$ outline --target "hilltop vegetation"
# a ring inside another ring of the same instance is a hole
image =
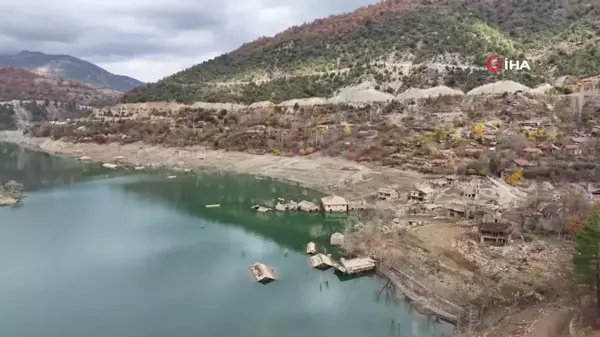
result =
[[[69,55],[51,55],[39,52],[31,51],[22,51],[16,54],[0,55],[0,66],[13,67],[28,70],[37,74],[54,78],[63,78],[71,81],[75,81],[99,88],[107,88],[120,91],[126,91],[143,84],[143,83],[133,78],[125,76],[113,74],[94,64]]]
[[[47,78],[21,69],[0,67],[0,101],[23,100],[46,100],[66,102],[74,102],[78,104],[95,105],[109,104],[115,102],[118,96],[118,92],[95,89],[86,85],[75,82],[64,80]]]
[[[102,106],[112,104],[118,100],[119,92],[108,90],[96,89],[80,83],[64,80],[45,77],[20,69],[0,67],[0,130],[7,129],[14,129],[23,124],[85,116],[91,113],[90,106]]]
[[[600,30],[600,4],[590,0],[562,2],[535,0],[400,1],[396,0],[365,7],[348,14],[333,16],[298,27],[293,27],[273,37],[259,39],[236,50],[180,72],[157,83],[137,88],[125,95],[124,102],[138,102],[176,100],[182,102],[200,101],[249,103],[266,100],[279,102],[290,99],[317,96],[331,96],[336,90],[368,80],[376,82],[380,90],[395,93],[411,87],[429,87],[443,84],[466,91],[483,84],[503,79],[514,80],[529,86],[541,84],[549,77],[567,74],[582,76],[594,75],[600,65],[600,53],[597,35]],[[529,58],[533,64],[532,72],[492,75],[483,68],[486,59],[491,53],[510,58]]]

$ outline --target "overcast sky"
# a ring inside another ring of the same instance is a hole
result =
[[[288,27],[311,21],[319,17],[352,11],[360,6],[377,2],[377,0],[174,0],[104,0],[100,1],[82,0],[20,0],[0,2],[0,53],[10,53],[25,50],[72,55],[95,63],[114,73],[128,75],[144,81],[154,81],[195,64],[235,49],[242,44],[264,35],[272,35]]]

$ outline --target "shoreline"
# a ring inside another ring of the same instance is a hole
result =
[[[295,184],[326,194],[334,193],[351,200],[363,199],[369,195],[368,190],[372,181],[388,181],[391,175],[411,185],[423,175],[416,172],[410,172],[389,168],[367,166],[339,158],[324,157],[317,155],[301,157],[282,157],[271,155],[252,154],[209,149],[199,146],[180,148],[170,148],[139,143],[120,145],[113,143],[99,145],[92,143],[71,143],[45,138],[31,138],[18,131],[0,131],[0,142],[12,143],[34,151],[60,156],[76,158],[87,155],[92,162],[106,163],[113,162],[116,156],[126,157],[119,162],[134,165],[159,165],[167,168],[192,169],[207,169],[220,170],[271,178],[290,184]],[[442,298],[433,291],[426,289],[410,276],[403,272],[403,277],[392,271],[396,267],[383,264],[377,268],[377,274],[386,278],[406,298],[410,300],[411,304],[420,314],[434,316],[454,325],[459,321],[458,305]],[[413,289],[417,283],[419,290]]]

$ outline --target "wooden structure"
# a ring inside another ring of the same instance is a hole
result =
[[[414,188],[410,193],[409,196],[409,200],[412,200],[421,202],[425,202],[430,201],[431,198],[434,191],[430,186],[423,184],[416,184]]]
[[[311,267],[324,270],[334,266],[334,261],[328,256],[320,253],[310,257],[309,260]]]
[[[252,275],[257,282],[263,283],[267,283],[277,279],[271,269],[267,266],[263,264],[257,262],[250,266],[250,271]]]
[[[368,257],[364,257],[360,258],[351,259],[347,260],[342,258],[339,262],[334,264],[334,267],[340,272],[347,275],[352,275],[356,274],[375,270],[376,265],[374,260]]]
[[[494,223],[484,222],[479,225],[480,243],[488,243],[496,245],[505,245],[510,242],[512,233],[512,226],[507,223]]]
[[[309,254],[315,254],[317,252],[316,248],[316,244],[313,242],[309,242],[307,245],[306,249],[306,253]]]

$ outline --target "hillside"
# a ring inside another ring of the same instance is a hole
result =
[[[61,120],[66,118],[79,117],[89,115],[92,106],[102,106],[114,103],[118,100],[121,93],[115,90],[94,88],[80,83],[41,76],[22,69],[0,67],[0,129],[12,129],[29,123],[50,120]]]
[[[597,33],[600,29],[600,4],[593,0],[558,1],[528,0],[392,0],[361,8],[352,13],[333,16],[287,30],[272,37],[265,37],[244,45],[232,52],[184,70],[156,83],[136,88],[124,96],[123,102],[137,102],[175,100],[182,102],[204,101],[249,103],[267,100],[278,102],[295,98],[320,97],[332,96],[339,89],[369,81],[375,84],[374,89],[393,94],[415,87],[426,88],[442,84],[465,91],[501,79],[510,79],[532,87],[564,74],[580,76],[595,75],[600,67],[600,53]],[[490,74],[484,67],[487,57],[494,54],[510,58],[527,58],[532,64],[532,72]]]
[[[133,78],[125,76],[113,74],[92,63],[67,55],[50,55],[39,52],[24,51],[14,54],[0,55],[0,66],[19,68],[26,69],[44,76],[62,78],[74,81],[85,83],[95,87],[104,88],[108,88],[120,91],[127,91],[143,84],[143,83]]]

